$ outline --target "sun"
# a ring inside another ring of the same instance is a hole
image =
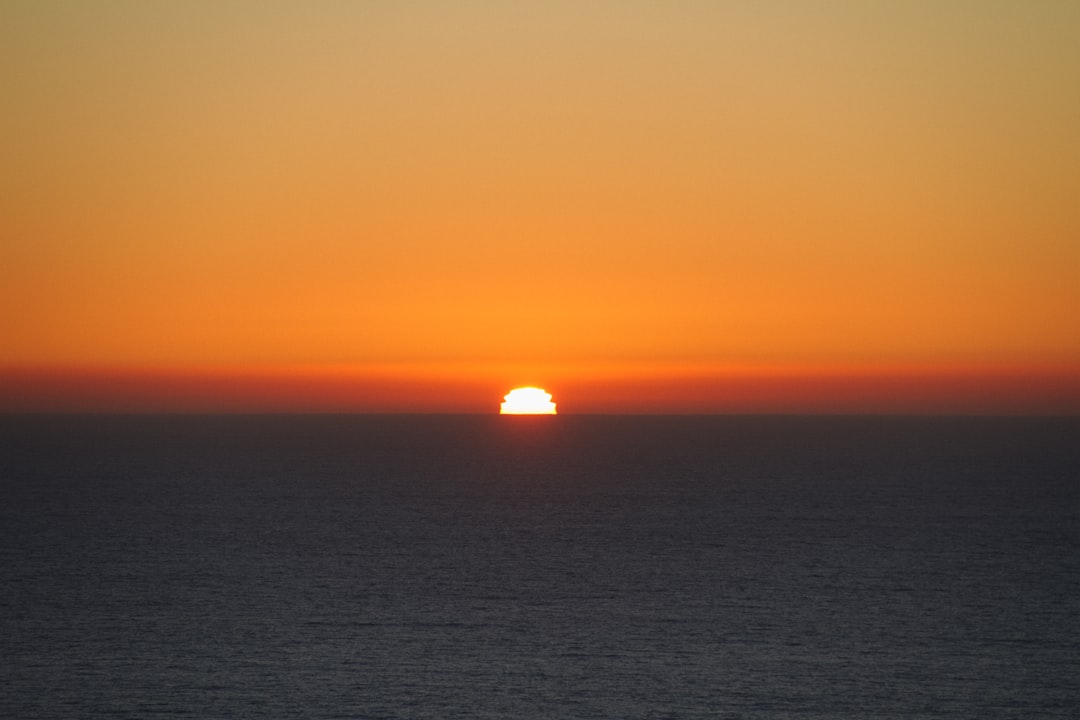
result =
[[[504,397],[505,401],[501,405],[500,414],[520,415],[525,414],[556,415],[556,403],[551,402],[552,395],[540,388],[532,387],[515,388]]]

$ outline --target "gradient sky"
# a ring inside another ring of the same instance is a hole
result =
[[[871,3],[860,0],[515,2],[5,1],[0,17],[0,409],[314,409],[494,412],[509,387],[535,383],[553,392],[561,411],[1080,411],[1080,3],[1067,0]]]

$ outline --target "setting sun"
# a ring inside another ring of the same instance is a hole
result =
[[[515,388],[504,397],[505,402],[501,404],[500,414],[545,414],[552,415],[556,414],[556,404],[551,401],[552,395],[540,388],[532,387]]]

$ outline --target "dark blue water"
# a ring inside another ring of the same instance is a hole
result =
[[[383,416],[137,417],[0,418],[0,718],[1076,718],[1080,704],[1080,422],[1076,419]]]

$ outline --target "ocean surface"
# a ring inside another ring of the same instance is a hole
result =
[[[1075,718],[1080,716],[1080,420],[1073,418],[753,417],[566,416],[548,417],[442,416],[32,416],[0,418],[0,718],[20,718]]]

